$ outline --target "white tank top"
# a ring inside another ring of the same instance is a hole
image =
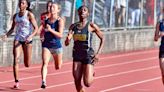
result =
[[[23,16],[19,16],[19,15],[17,12],[15,20],[16,24],[16,31],[15,40],[20,41],[26,41],[26,40],[32,33],[32,26],[29,20],[28,15],[28,11],[26,10],[24,15]]]

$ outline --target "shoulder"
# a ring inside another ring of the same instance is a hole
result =
[[[91,22],[89,23],[90,27],[94,28],[98,27],[95,23]]]
[[[29,18],[34,18],[35,17],[33,13],[30,11],[28,11],[28,14]]]
[[[78,22],[71,24],[71,26],[69,28],[69,30],[71,30],[76,26],[78,26],[76,25],[80,22]]]
[[[15,13],[12,18],[13,22],[15,22],[16,17],[18,14],[19,13]]]
[[[59,23],[64,23],[64,19],[61,17],[58,18]]]
[[[164,21],[162,20],[158,20],[160,21],[157,21],[156,25],[158,26],[162,24],[163,24]]]
[[[99,28],[95,23],[91,22],[89,24],[89,29],[93,32],[100,30]]]
[[[13,15],[13,19],[19,14],[17,13],[16,13]]]

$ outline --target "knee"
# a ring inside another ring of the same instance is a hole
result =
[[[59,65],[54,68],[57,70],[61,69],[61,66]]]
[[[76,85],[77,86],[81,85],[81,79],[75,79],[74,82]]]
[[[86,87],[90,87],[92,84],[93,80],[90,80],[84,79],[84,84]]]
[[[29,68],[30,66],[30,64],[25,64],[25,67]]]
[[[18,65],[18,63],[20,60],[20,58],[19,57],[15,57],[14,60],[13,64],[16,65]]]
[[[43,61],[42,67],[48,67],[48,63],[44,63]]]
[[[24,63],[25,67],[29,67],[30,65],[29,61],[30,62],[31,61],[25,60]]]
[[[84,84],[86,87],[90,87],[92,83],[90,82],[84,82]]]
[[[62,63],[59,63],[55,64],[55,69],[57,70],[61,69]]]
[[[14,57],[14,61],[20,62],[18,61],[20,61],[20,57]]]

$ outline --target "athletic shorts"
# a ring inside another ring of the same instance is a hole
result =
[[[164,58],[164,46],[162,45],[160,45],[159,50],[159,58]]]
[[[84,58],[83,59],[73,58],[73,62],[81,62],[83,64],[92,64],[92,59],[93,57],[91,55],[90,57]]]
[[[56,54],[57,55],[63,53],[63,49],[61,48],[50,48],[44,47],[42,48],[47,48],[51,53],[52,54]]]
[[[23,41],[19,41],[19,43],[23,45],[28,44],[32,44],[32,41],[28,42]]]
[[[77,51],[73,51],[73,62],[81,62],[83,64],[92,64],[92,60],[94,55],[94,50],[92,49],[88,50],[90,51],[83,52]]]

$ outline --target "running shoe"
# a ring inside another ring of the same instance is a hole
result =
[[[19,88],[19,82],[15,82],[14,87],[15,88]]]
[[[46,87],[47,86],[45,82],[42,82],[41,88],[45,89]]]

